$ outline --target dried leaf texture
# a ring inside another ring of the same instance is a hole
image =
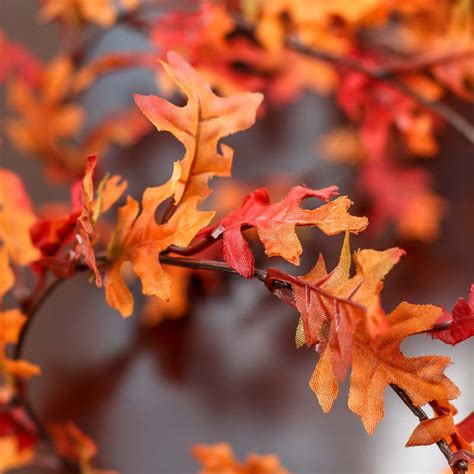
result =
[[[367,225],[367,218],[351,216],[347,211],[352,203],[347,197],[343,196],[318,208],[310,210],[302,209],[299,205],[303,199],[313,197],[327,201],[337,192],[337,187],[331,187],[320,190],[314,190],[301,186],[296,186],[278,203],[270,204],[270,199],[266,188],[261,188],[247,195],[240,207],[223,218],[217,224],[201,233],[215,238],[223,234],[225,261],[243,276],[250,279],[253,275],[254,263],[253,254],[242,233],[243,228],[250,226],[256,227],[260,239],[264,244],[266,256],[280,256],[293,264],[298,265],[303,250],[294,226],[312,226],[317,227],[329,236],[348,230],[357,233],[365,229]]]
[[[128,196],[126,204],[119,209],[117,225],[108,247],[108,256],[112,264],[108,267],[105,282],[107,304],[117,309],[124,316],[130,316],[133,311],[133,296],[122,278],[121,271],[122,264],[127,261],[131,262],[134,273],[141,279],[143,295],[156,296],[166,301],[170,299],[171,293],[171,278],[159,263],[159,254],[172,244],[183,247],[187,246],[201,228],[207,225],[215,214],[211,211],[203,212],[197,210],[197,205],[200,200],[198,196],[194,196],[184,201],[170,219],[164,224],[157,224],[155,214],[158,207],[162,202],[174,195],[181,171],[180,166],[175,164],[173,175],[168,182],[161,186],[152,188],[147,188],[143,194],[141,212],[138,202]]]
[[[183,171],[176,185],[175,200],[176,204],[192,196],[198,196],[200,200],[205,199],[210,193],[207,183],[212,176],[221,176],[226,177],[230,175],[233,151],[230,147],[222,145],[220,153],[217,149],[218,142],[221,138],[246,129],[254,124],[257,110],[263,99],[263,95],[256,93],[239,93],[225,98],[219,97],[213,93],[209,84],[177,53],[169,52],[168,63],[162,62],[163,67],[168,75],[180,88],[188,99],[185,107],[178,107],[159,97],[135,95],[137,105],[158,130],[171,132],[185,146],[185,155],[180,164]]]

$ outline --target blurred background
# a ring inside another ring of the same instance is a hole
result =
[[[298,314],[272,297],[259,282],[227,276],[211,295],[202,296],[197,284],[190,289],[192,308],[184,318],[166,321],[154,328],[144,328],[138,315],[125,320],[105,304],[103,292],[89,284],[85,275],[78,275],[64,284],[42,308],[27,342],[26,358],[42,367],[43,375],[31,381],[31,395],[34,406],[45,421],[73,421],[96,441],[100,449],[98,464],[128,474],[189,474],[199,469],[189,453],[192,444],[228,441],[242,460],[248,452],[277,453],[289,471],[301,474],[324,473],[441,473],[447,464],[436,447],[403,448],[417,420],[391,391],[387,389],[385,417],[372,438],[366,434],[358,418],[347,409],[347,385],[343,389],[331,413],[324,415],[307,384],[316,362],[316,353],[309,349],[294,350],[294,335]],[[376,236],[368,232],[352,239],[352,247],[385,248],[398,245],[408,252],[387,279],[382,302],[388,312],[401,301],[439,304],[451,309],[458,297],[466,296],[474,276],[474,156],[472,146],[448,127],[440,135],[440,157],[423,163],[435,177],[436,189],[449,206],[439,239],[430,245],[402,240],[390,229]],[[315,146],[318,136],[345,120],[332,101],[307,94],[288,106],[270,109],[252,129],[225,140],[235,149],[234,178],[254,188],[276,177],[287,186],[303,183],[316,188],[336,184],[357,203],[359,191],[354,184],[353,169],[325,161]],[[181,148],[171,136],[152,132],[131,149],[115,149],[104,158],[104,168],[119,173],[129,181],[129,193],[137,198],[145,187],[163,182],[168,177],[172,162],[181,157]],[[59,34],[56,26],[38,22],[36,0],[0,0],[0,26],[11,39],[22,43],[46,60],[58,53]],[[98,82],[83,98],[91,123],[106,114],[112,104],[132,104],[131,93],[158,94],[152,72],[138,71],[118,73]],[[447,373],[464,392],[456,404],[460,421],[472,411],[474,350],[472,340],[452,348],[423,335],[407,341],[404,348],[409,355],[434,353],[450,355],[454,361]],[[0,165],[20,173],[36,203],[68,199],[68,189],[45,183],[39,164],[15,151],[6,142],[0,149]],[[299,275],[312,266],[321,251],[331,267],[336,263],[343,237],[327,238],[314,230],[303,234],[305,253]],[[93,54],[97,56],[108,50],[148,48],[144,39],[126,28],[118,27],[104,32]],[[472,107],[452,102],[472,123],[474,116]],[[143,302],[135,283],[137,314]],[[2,91],[2,117],[7,105]]]

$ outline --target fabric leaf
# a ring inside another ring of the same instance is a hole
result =
[[[331,368],[339,380],[343,381],[350,363],[353,337],[358,325],[362,323],[371,338],[384,332],[388,325],[385,313],[381,307],[379,294],[382,287],[382,280],[404,253],[401,249],[395,248],[384,251],[364,250],[355,253],[353,258],[356,265],[356,274],[350,278],[351,258],[349,243],[349,235],[347,231],[338,265],[331,273],[327,273],[324,259],[320,256],[316,265],[306,276],[291,278],[284,274],[278,275],[274,269],[269,270],[270,276],[290,281],[296,307],[301,315],[301,323],[297,340],[304,340],[308,346],[318,344],[331,349]]]
[[[428,330],[432,327],[439,316],[441,308],[428,305],[414,305],[402,302],[388,317],[390,325],[388,331],[371,341],[367,334],[357,334],[353,347],[352,364],[349,397],[349,408],[360,417],[368,433],[372,434],[383,416],[384,411],[383,394],[387,385],[392,383],[405,390],[414,404],[419,406],[436,399],[452,400],[460,394],[459,390],[450,379],[444,375],[444,371],[450,363],[449,357],[437,356],[405,357],[400,350],[400,344],[407,336]]]
[[[310,210],[301,209],[299,205],[303,199],[314,197],[327,201],[338,192],[335,186],[319,190],[314,190],[301,186],[296,186],[278,203],[270,204],[270,199],[266,188],[261,188],[246,196],[241,206],[223,218],[215,225],[200,233],[201,236],[211,236],[215,238],[223,233],[224,247],[224,257],[226,262],[244,277],[251,278],[253,274],[254,258],[249,246],[243,236],[242,231],[246,226],[253,226],[257,228],[259,238],[264,243],[266,256],[280,256],[295,265],[299,264],[302,247],[295,230],[295,226],[315,226],[328,235],[333,235],[347,230],[357,233],[365,229],[367,225],[367,218],[351,216],[347,210],[352,203],[347,197],[343,196],[318,208]]]
[[[443,415],[441,416],[422,421],[415,429],[406,444],[407,447],[433,444],[445,437],[454,433],[455,429],[453,419],[451,415]]]
[[[282,465],[277,455],[272,454],[264,455],[257,455],[252,453],[248,455],[246,462],[240,462],[236,459],[232,449],[226,442],[213,445],[195,445],[192,450],[193,457],[200,463],[202,467],[198,474],[290,474]]]
[[[172,244],[180,246],[187,246],[201,228],[207,225],[214,215],[213,211],[202,212],[197,210],[198,196],[191,197],[184,201],[170,219],[164,224],[158,225],[154,216],[159,205],[174,194],[181,171],[179,164],[175,164],[173,175],[168,182],[161,186],[152,188],[147,188],[143,194],[141,212],[137,201],[129,197],[126,204],[119,209],[117,225],[108,247],[108,256],[112,263],[107,270],[105,282],[107,303],[116,309],[124,316],[130,316],[133,311],[133,296],[122,278],[121,271],[122,264],[127,261],[131,262],[134,273],[141,279],[143,295],[156,296],[166,301],[170,299],[171,291],[171,277],[161,266],[159,262],[159,254]]]
[[[474,283],[471,287],[470,292],[469,303],[464,298],[460,298],[453,308],[451,314],[445,311],[438,321],[438,324],[450,322],[451,324],[447,329],[439,331],[433,331],[429,334],[435,339],[439,339],[447,344],[455,345],[473,336],[474,334]]]
[[[94,273],[97,287],[102,287],[102,277],[97,266],[94,250],[94,246],[97,240],[95,229],[95,224],[103,212],[105,212],[121,197],[127,186],[127,181],[121,181],[120,176],[105,177],[100,184],[98,188],[96,198],[94,195],[94,189],[93,178],[97,163],[97,156],[89,156],[86,169],[81,185],[80,192],[80,198],[81,212],[77,220],[76,235],[79,236],[79,242],[84,256],[85,262]]]
[[[162,62],[163,67],[168,75],[180,88],[187,97],[187,104],[183,107],[178,107],[159,97],[151,96],[135,95],[135,102],[140,109],[159,131],[169,131],[185,146],[185,156],[180,163],[182,170],[181,176],[176,184],[175,200],[176,204],[192,196],[199,196],[200,200],[205,199],[210,193],[207,183],[212,176],[226,177],[230,175],[233,151],[229,146],[221,146],[221,152],[217,151],[218,142],[221,138],[246,129],[254,124],[257,110],[264,97],[258,93],[241,93],[223,98],[215,95],[210,86],[178,53],[170,52],[167,57],[168,63]]]
[[[5,169],[0,169],[0,241],[7,250],[11,260],[20,265],[25,265],[30,263],[37,258],[39,254],[37,249],[33,245],[29,232],[30,228],[35,222],[37,218],[33,210],[30,199],[20,178],[14,173]]]

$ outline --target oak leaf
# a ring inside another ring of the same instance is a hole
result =
[[[65,101],[70,92],[74,70],[72,61],[68,56],[58,56],[42,69],[39,83],[39,87],[33,88],[20,78],[10,82],[8,90],[8,102],[10,107],[15,113],[15,117],[10,119],[6,123],[6,132],[17,149],[41,158],[47,166],[47,171],[51,176],[56,177],[64,173],[64,168],[74,164],[67,164],[63,154],[70,158],[71,150],[63,142],[75,136],[82,124],[84,116],[82,108],[76,104]]]
[[[147,326],[154,326],[166,319],[176,319],[181,317],[186,314],[190,307],[190,303],[187,296],[192,274],[192,270],[186,268],[174,267],[170,267],[168,272],[173,282],[170,299],[167,301],[154,296],[148,298],[143,309],[142,314],[144,321]]]
[[[456,425],[456,430],[459,434],[461,436],[467,441],[474,444],[474,412],[471,412],[466,418]]]
[[[454,433],[455,429],[453,419],[451,415],[443,415],[436,417],[421,421],[414,430],[406,444],[407,447],[433,444],[445,437]]]
[[[472,424],[474,420],[474,416],[470,416],[463,421],[454,426],[455,430],[452,431],[451,434],[445,434],[444,438],[448,443],[453,452],[462,451],[472,451],[472,447],[471,442],[474,441],[474,432],[472,432]],[[447,400],[438,399],[430,402],[430,405],[434,412],[436,417],[448,416],[452,418],[457,414],[457,410],[455,406]],[[471,430],[469,434],[469,425]]]
[[[437,323],[439,324],[446,323],[451,323],[448,329],[441,330],[437,330],[430,333],[434,339],[438,339],[448,344],[455,345],[473,336],[474,334],[474,284],[471,285],[469,301],[468,303],[464,298],[460,298],[453,308],[451,314],[446,311],[445,310]]]
[[[103,27],[109,27],[113,25],[117,17],[117,13],[113,0],[42,0],[42,7],[39,14],[42,21],[50,21],[54,19],[58,19],[72,26],[78,26],[83,22],[90,22],[95,23]]]
[[[299,331],[305,330],[300,338],[311,344],[315,344],[321,355],[310,381],[310,386],[316,395],[324,412],[329,412],[339,392],[338,377],[344,376],[348,363],[352,368],[349,393],[349,408],[360,417],[367,432],[371,435],[383,417],[384,410],[383,393],[388,384],[394,384],[405,390],[414,404],[419,406],[435,400],[452,400],[460,394],[459,390],[443,373],[450,362],[450,358],[440,356],[404,357],[399,346],[407,336],[431,330],[443,310],[436,306],[402,303],[384,320],[385,316],[378,294],[382,290],[381,280],[397,261],[402,253],[399,249],[390,249],[384,252],[363,249],[354,255],[357,271],[355,277],[349,278],[350,256],[347,236],[338,267],[328,275],[322,257],[306,277],[294,277],[272,269],[268,271],[267,286],[280,297],[280,292],[275,290],[275,280],[282,280],[291,286],[292,297],[281,297],[301,310],[303,319]],[[379,320],[379,325],[372,324]]]
[[[71,207],[58,215],[41,219],[32,226],[31,233],[34,245],[41,251],[41,258],[36,262],[35,269],[42,272],[46,268],[50,268],[57,277],[67,277],[74,273],[77,261],[83,254],[85,262],[94,273],[97,286],[102,286],[102,278],[95,261],[94,247],[100,238],[96,228],[99,220],[120,198],[127,186],[127,182],[122,180],[119,175],[105,176],[95,189],[93,180],[97,164],[97,156],[88,157],[85,171],[82,180],[78,180],[71,188]]]
[[[141,212],[138,202],[128,196],[126,204],[119,209],[117,224],[108,246],[107,254],[109,259],[112,263],[108,267],[105,280],[106,298],[108,304],[116,309],[124,316],[129,316],[133,311],[133,297],[121,275],[122,264],[127,261],[131,262],[134,273],[141,279],[143,295],[157,296],[166,301],[170,299],[171,291],[171,278],[159,263],[159,255],[172,244],[184,247],[188,245],[200,229],[208,224],[214,215],[213,211],[202,212],[197,210],[197,205],[200,200],[199,196],[193,196],[185,200],[169,220],[164,224],[157,224],[155,214],[158,207],[162,202],[174,195],[181,171],[180,166],[175,164],[173,175],[168,182],[161,186],[152,188],[147,188],[143,194]]]
[[[0,29],[0,53],[2,60],[0,67],[0,85],[13,76],[21,77],[26,83],[33,87],[38,85],[39,79],[41,72],[41,62],[34,56],[22,45],[18,43],[10,41]]]
[[[20,178],[14,173],[8,170],[0,168],[0,246],[2,242],[12,261],[20,265],[25,265],[30,263],[38,257],[38,252],[33,245],[31,240],[29,231],[31,226],[36,222],[37,218],[32,207],[31,201]]]
[[[396,167],[385,160],[372,162],[364,166],[361,176],[361,184],[373,201],[373,209],[370,217],[370,221],[373,228],[381,228],[389,219],[393,220],[399,233],[404,237],[428,242],[434,240],[438,236],[441,219],[445,213],[445,202],[431,190],[431,178],[424,169],[416,167]]]
[[[390,326],[386,332],[371,341],[366,333],[358,333],[353,345],[352,368],[349,396],[349,408],[360,417],[368,433],[373,433],[377,425],[383,417],[383,393],[388,384],[393,383],[406,391],[416,407],[437,399],[452,400],[460,394],[459,390],[450,379],[444,375],[444,371],[450,363],[449,357],[433,356],[405,357],[400,350],[400,344],[408,336],[431,329],[439,316],[441,308],[428,305],[413,305],[405,302],[400,304],[388,317]]]
[[[11,378],[12,375],[29,377],[40,374],[40,368],[23,360],[16,360],[12,359],[7,356],[7,346],[11,344],[16,344],[21,330],[26,321],[27,317],[21,313],[18,309],[3,310],[1,307],[4,295],[13,287],[14,281],[14,275],[9,266],[7,250],[4,246],[0,246],[0,372],[3,376],[7,385],[13,382]]]
[[[120,176],[116,175],[110,177],[106,176],[99,185],[96,196],[94,190],[93,178],[97,162],[97,156],[89,156],[86,169],[80,190],[81,212],[77,220],[76,236],[79,236],[79,244],[84,255],[85,262],[94,273],[97,287],[102,287],[102,277],[97,267],[94,248],[97,239],[95,229],[95,224],[102,214],[108,211],[122,195],[127,186],[127,181],[121,181]]]
[[[93,441],[81,431],[79,429],[74,423],[70,422],[63,425],[53,425],[49,427],[49,431],[53,438],[56,450],[60,456],[74,460],[89,463],[98,451],[97,447]]]
[[[383,287],[382,280],[404,253],[402,249],[394,248],[385,251],[363,250],[355,253],[353,259],[356,266],[356,274],[350,277],[351,257],[349,242],[349,235],[347,231],[338,265],[331,273],[327,272],[324,258],[320,256],[316,265],[307,275],[295,278],[273,269],[269,269],[267,279],[278,279],[290,281],[295,305],[301,315],[296,335],[297,347],[305,343],[310,346],[319,345],[330,348],[330,359],[323,362],[330,363],[334,372],[340,381],[344,379],[351,360],[353,337],[360,323],[371,338],[384,332],[388,326],[386,316],[381,306],[379,294]]]
[[[213,176],[221,176],[225,177],[230,175],[233,151],[228,145],[221,145],[221,152],[217,151],[218,142],[221,138],[250,127],[255,121],[256,112],[263,98],[259,93],[239,93],[225,98],[219,97],[213,93],[209,84],[177,53],[171,52],[168,55],[168,63],[162,62],[163,67],[172,80],[181,88],[188,100],[184,107],[178,107],[159,97],[151,96],[135,95],[135,101],[140,109],[155,126],[158,130],[171,132],[185,146],[185,156],[180,163],[182,170],[181,176],[176,184],[175,200],[176,204],[192,196],[198,196],[201,201],[211,193],[206,182]]]
[[[352,203],[347,197],[343,196],[318,208],[311,210],[302,209],[299,205],[301,200],[312,197],[327,201],[337,192],[337,187],[331,187],[320,190],[314,190],[301,186],[296,186],[290,190],[286,197],[277,203],[271,205],[267,189],[261,188],[247,195],[239,208],[230,213],[213,226],[201,232],[199,236],[206,236],[216,238],[223,234],[224,258],[227,263],[244,277],[249,278],[253,277],[254,258],[249,246],[243,236],[242,231],[247,225],[256,227],[260,239],[264,244],[266,256],[280,256],[293,264],[298,265],[303,248],[295,231],[295,226],[315,226],[328,235],[333,235],[348,230],[357,233],[365,229],[367,225],[367,219],[350,215],[347,210]]]

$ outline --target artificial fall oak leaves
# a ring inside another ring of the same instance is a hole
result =
[[[193,196],[184,201],[170,219],[164,224],[157,224],[155,215],[159,205],[174,195],[181,173],[180,165],[175,164],[173,175],[168,182],[161,186],[153,188],[147,188],[143,195],[141,212],[137,202],[129,197],[126,204],[120,208],[116,227],[109,244],[107,253],[109,258],[113,263],[108,267],[105,284],[107,303],[120,311],[123,316],[130,316],[133,311],[133,296],[123,280],[121,273],[122,264],[126,261],[131,261],[134,272],[141,279],[143,295],[156,296],[169,301],[171,294],[171,277],[164,271],[159,262],[159,255],[172,244],[182,247],[186,247],[201,228],[208,224],[214,215],[213,211],[202,212],[197,210],[198,196]]]
[[[303,249],[295,230],[295,226],[312,226],[317,227],[328,235],[334,235],[348,230],[357,233],[365,229],[367,225],[367,218],[353,217],[346,211],[352,203],[347,197],[341,197],[314,210],[304,210],[299,207],[299,203],[305,198],[314,197],[327,202],[333,195],[337,194],[337,187],[332,187],[320,190],[312,190],[302,186],[296,186],[290,190],[287,196],[277,203],[271,205],[268,192],[264,187],[246,196],[240,208],[234,210],[209,229],[204,230],[200,235],[215,238],[223,234],[224,258],[229,266],[233,268],[244,277],[249,278],[253,277],[254,263],[253,255],[242,234],[242,229],[246,226],[255,226],[259,236],[265,247],[266,256],[280,256],[297,266]]]
[[[329,411],[339,392],[339,382],[345,378],[348,367],[352,367],[349,394],[349,408],[360,417],[368,433],[373,433],[384,414],[383,393],[388,384],[394,384],[405,390],[414,404],[418,406],[434,400],[451,400],[459,395],[459,389],[443,374],[450,362],[450,358],[438,356],[406,357],[401,353],[400,345],[403,340],[411,335],[431,330],[441,315],[442,309],[434,306],[403,303],[387,316],[381,307],[379,293],[383,287],[382,279],[397,262],[403,252],[396,248],[381,252],[370,250],[361,250],[353,256],[357,274],[350,278],[351,259],[347,235],[338,266],[328,274],[322,256],[309,274],[299,278],[291,277],[277,270],[268,270],[267,286],[272,289],[275,279],[291,284],[293,300],[284,297],[277,291],[272,291],[297,307],[302,317],[302,324],[298,329],[297,342],[303,340],[309,345],[315,345],[321,354],[310,383],[324,411]]]
[[[96,252],[100,239],[98,220],[123,195],[126,185],[118,176],[106,177],[94,187],[95,156],[88,159],[83,179],[73,186],[71,210],[58,218],[38,219],[21,184],[14,175],[1,171],[0,179],[4,184],[0,193],[0,297],[11,288],[13,275],[8,264],[23,265],[34,262],[38,274],[50,270],[58,277],[67,277],[85,264],[92,271],[97,286],[104,284],[107,303],[125,316],[132,315],[135,300],[124,279],[124,264],[128,262],[141,283],[143,294],[168,301],[173,293],[172,278],[159,261],[164,253],[178,253],[194,241],[212,243],[222,238],[224,260],[236,272],[248,278],[254,275],[254,256],[242,232],[255,227],[268,257],[278,256],[297,266],[303,249],[295,230],[296,226],[318,227],[326,235],[347,233],[338,266],[329,273],[322,256],[308,275],[296,277],[275,269],[267,271],[267,287],[280,298],[296,307],[302,315],[297,330],[297,344],[315,345],[321,355],[310,383],[324,411],[329,411],[339,392],[339,384],[350,370],[349,408],[360,417],[368,433],[373,433],[384,412],[383,392],[391,383],[403,389],[416,406],[430,403],[444,406],[459,395],[459,390],[444,374],[450,358],[438,356],[405,357],[399,346],[410,335],[433,331],[436,324],[451,323],[446,333],[435,333],[445,342],[456,343],[472,335],[472,302],[459,301],[450,317],[437,307],[402,304],[387,316],[379,300],[384,278],[405,252],[397,248],[384,251],[360,250],[351,259],[348,234],[365,230],[368,219],[349,215],[350,200],[344,196],[331,200],[337,193],[336,187],[315,190],[302,186],[294,186],[281,201],[271,204],[268,192],[264,187],[246,196],[241,206],[213,224],[214,211],[202,211],[197,208],[211,193],[208,182],[213,176],[230,176],[233,151],[224,144],[218,152],[219,139],[252,126],[263,96],[257,93],[240,93],[220,98],[186,61],[174,52],[162,66],[187,97],[187,105],[178,107],[159,97],[135,95],[137,105],[158,130],[171,132],[185,147],[184,159],[175,163],[172,176],[162,185],[145,189],[140,203],[131,197],[119,208],[116,225],[99,260]],[[222,447],[211,455],[200,447],[196,451],[210,474],[226,468],[230,472],[286,472],[275,458],[262,459],[250,458],[246,466],[237,462],[228,448]],[[456,431],[451,414],[441,413],[437,419],[418,428],[409,444],[426,444],[448,435],[454,437]],[[0,349],[3,353],[6,344],[15,344],[25,318],[16,310],[0,313]],[[95,449],[75,429],[69,428],[61,437],[74,440],[74,456],[88,465]],[[39,369],[23,361],[12,361],[1,354],[0,366],[8,376],[34,375]],[[301,208],[301,200],[316,198],[326,203],[314,209]],[[68,451],[72,446],[62,444],[58,450]],[[349,272],[353,261],[356,267],[354,276]]]
[[[303,198],[315,197],[327,201],[338,191],[333,187],[317,191],[301,186],[293,188],[283,200],[270,206],[267,190],[261,189],[247,197],[241,208],[231,213],[218,224],[200,232],[211,220],[214,212],[199,212],[196,206],[210,195],[208,180],[214,176],[229,176],[233,151],[227,146],[222,145],[222,155],[217,150],[219,139],[228,135],[247,128],[255,121],[256,111],[262,99],[261,94],[241,93],[224,98],[216,96],[207,84],[185,60],[176,53],[170,53],[163,67],[189,99],[184,107],[178,107],[160,97],[135,95],[136,104],[159,130],[172,132],[185,146],[185,157],[175,166],[173,175],[167,183],[157,188],[148,188],[143,195],[141,212],[137,202],[130,198],[119,211],[118,223],[108,248],[108,259],[113,262],[108,269],[105,283],[107,302],[127,317],[133,310],[133,298],[121,276],[122,262],[131,262],[134,273],[141,279],[143,294],[169,300],[171,293],[171,279],[159,264],[159,255],[171,245],[185,247],[197,236],[216,240],[222,233],[224,240],[224,257],[227,263],[248,278],[253,275],[253,256],[241,233],[243,226],[256,226],[269,256],[278,255],[297,265],[302,248],[294,229],[296,225],[316,226],[329,235],[346,231],[359,232],[367,226],[367,219],[350,216],[346,211],[351,203],[345,196],[314,210],[302,210],[298,204]],[[158,207],[168,198],[173,198],[171,218],[158,225],[155,216]]]
[[[188,99],[186,106],[178,107],[159,97],[135,95],[135,100],[138,106],[158,130],[171,132],[185,147],[186,153],[180,164],[182,169],[174,194],[176,203],[192,196],[199,196],[200,200],[205,199],[210,193],[207,182],[211,176],[230,176],[233,152],[229,146],[221,146],[221,153],[217,149],[218,140],[235,132],[247,129],[255,122],[256,112],[264,97],[258,93],[242,93],[223,98],[217,96],[213,93],[209,84],[178,54],[171,52],[168,56],[168,63],[162,62],[163,67],[168,75],[180,88]]]

